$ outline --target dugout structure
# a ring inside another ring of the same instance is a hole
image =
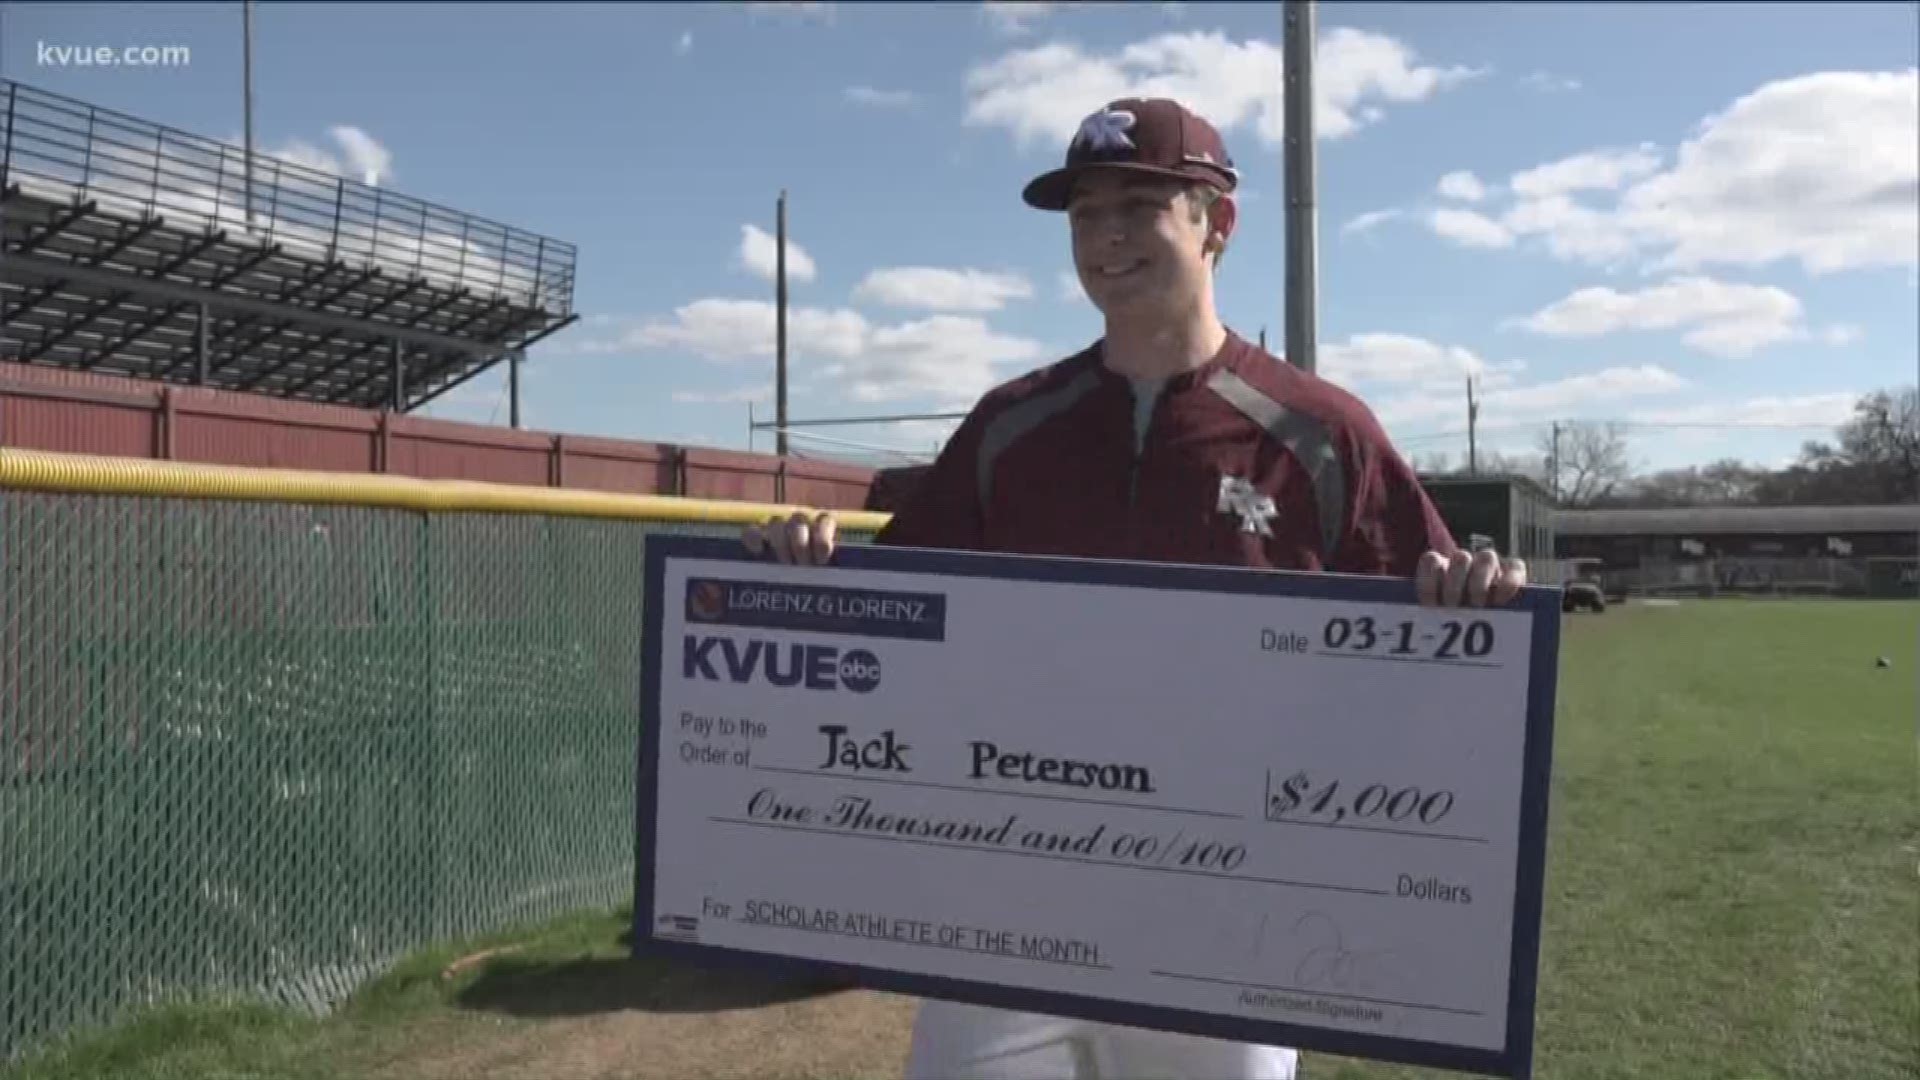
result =
[[[1458,544],[1472,550],[1491,546],[1504,556],[1525,559],[1534,580],[1546,584],[1560,584],[1543,578],[1555,558],[1555,499],[1542,485],[1526,477],[1511,475],[1425,476],[1419,480]]]
[[[1725,594],[1853,596],[1910,599],[1920,594],[1920,505],[1740,506],[1588,509],[1561,511],[1556,522],[1562,556],[1592,561],[1618,590],[1654,595],[1711,596]]]
[[[518,374],[527,348],[573,322],[574,246],[327,172],[234,147],[5,79],[0,82],[0,360],[354,407],[410,412],[502,362],[508,364],[514,426],[518,425]]]

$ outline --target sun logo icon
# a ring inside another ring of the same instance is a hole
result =
[[[692,620],[709,622],[718,620],[726,614],[726,593],[723,583],[712,581],[697,581],[690,584],[688,592],[688,615]]]

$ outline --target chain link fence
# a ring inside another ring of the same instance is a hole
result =
[[[662,530],[728,534],[738,527],[520,513],[447,513],[352,506],[0,489],[0,1060],[11,1059],[75,1027],[112,1022],[132,1006],[235,994],[320,1013],[407,953],[434,943],[620,902],[631,893],[645,542]]]

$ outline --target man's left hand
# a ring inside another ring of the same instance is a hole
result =
[[[1516,597],[1527,582],[1526,564],[1518,559],[1503,559],[1490,548],[1473,552],[1457,550],[1450,556],[1429,550],[1419,562],[1416,579],[1419,602],[1425,606],[1457,606],[1480,607],[1504,605]]]

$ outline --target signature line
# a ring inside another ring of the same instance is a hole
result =
[[[1221,978],[1166,971],[1155,969],[1150,974],[1166,978],[1215,984],[1246,989],[1266,990],[1397,1007],[1467,1016],[1484,1016],[1483,1011],[1411,1002],[1396,1001],[1294,987],[1249,983]]]

